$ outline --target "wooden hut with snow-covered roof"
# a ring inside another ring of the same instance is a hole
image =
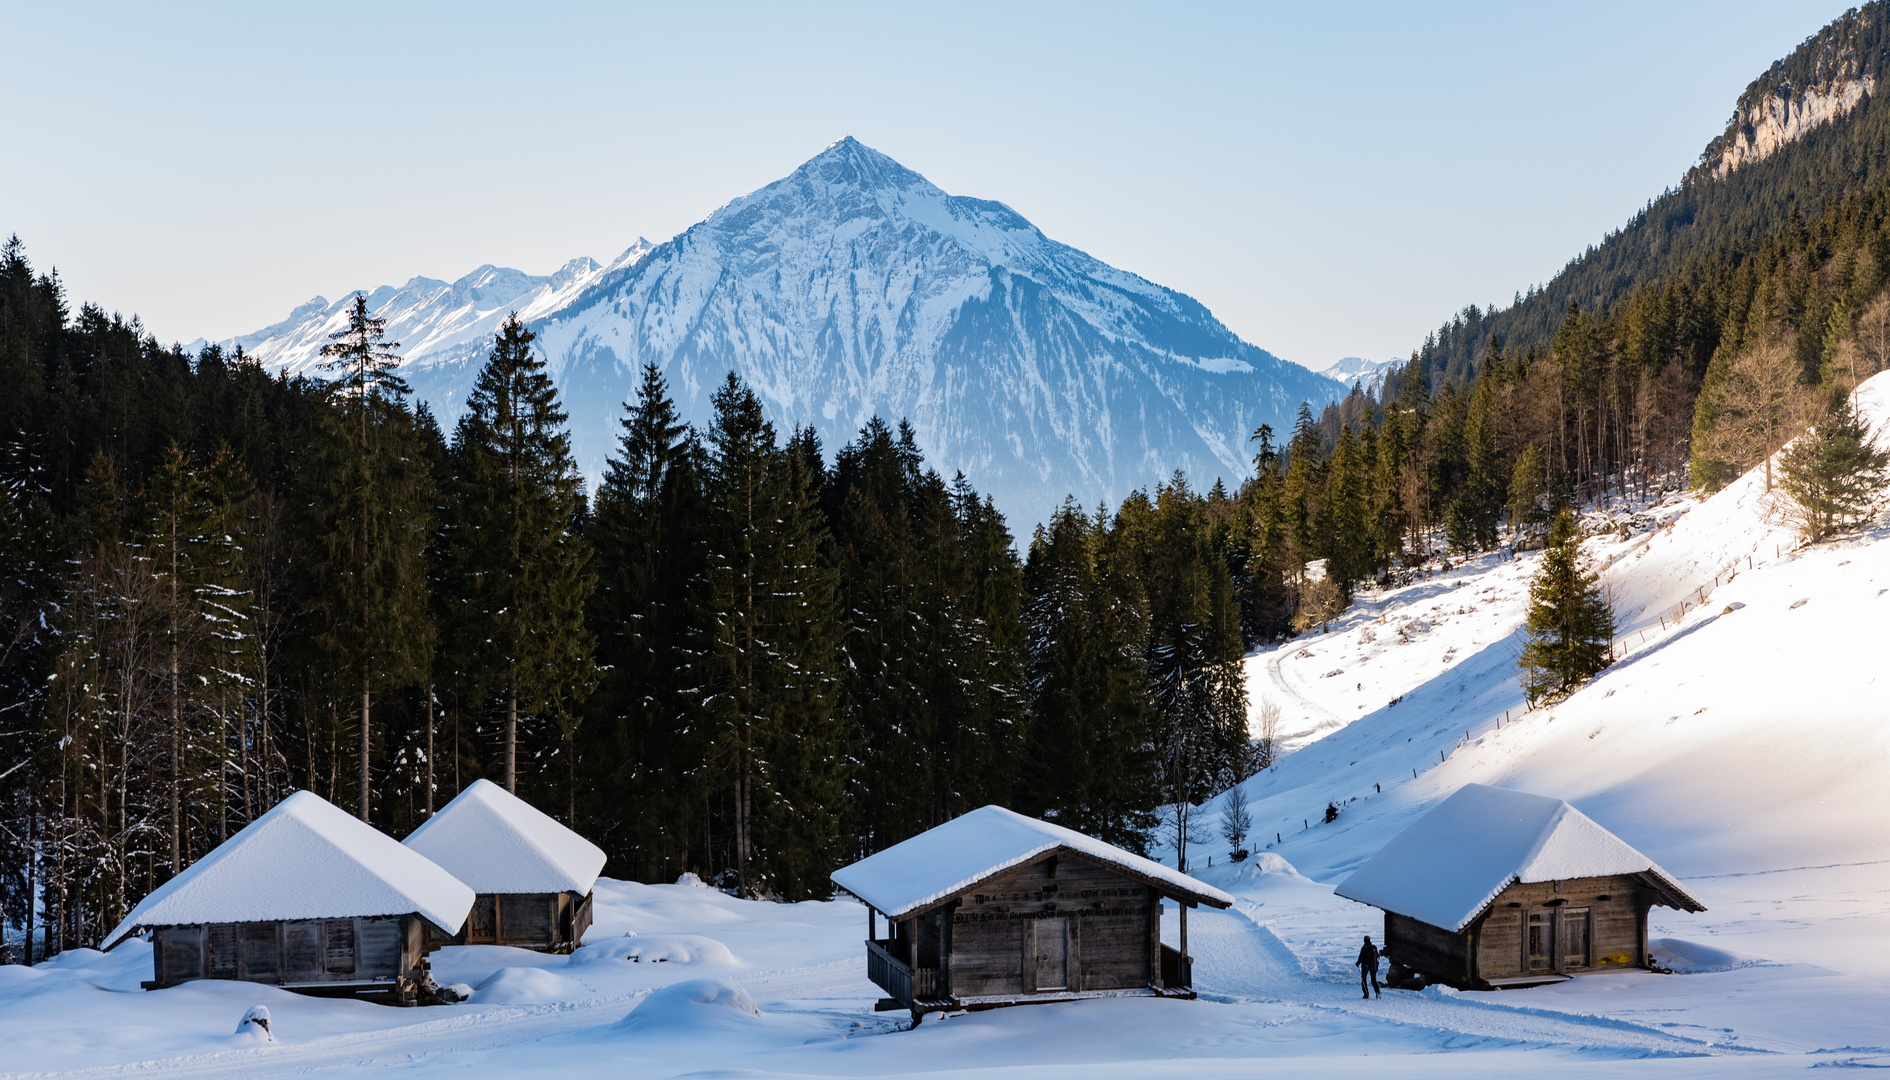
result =
[[[579,944],[592,919],[592,889],[607,859],[602,849],[495,783],[482,779],[474,782],[408,837],[404,844],[450,871],[478,894],[464,928],[450,939],[459,944],[498,944],[555,952],[569,951]]]
[[[1561,981],[1576,975],[1648,966],[1647,915],[1654,904],[1692,912],[1705,911],[1704,905],[1658,865],[1561,799],[1469,783],[1392,839],[1334,891],[1339,895],[1385,911],[1382,951],[1390,961],[1392,984],[1405,984],[1414,976],[1464,989],[1512,988]]]
[[[832,873],[832,881],[868,906],[868,974],[889,996],[883,1007],[910,1009],[915,1019],[929,1011],[1106,996],[1193,996],[1185,933],[1185,909],[1203,903],[1222,909],[1233,904],[1232,896],[1158,863],[1080,833],[995,806],[985,806]],[[1180,949],[1161,943],[1161,903],[1166,898],[1183,905]],[[887,936],[878,934],[878,917],[887,919]]]
[[[457,932],[473,903],[473,891],[439,866],[311,792],[299,790],[142,900],[102,943],[109,950],[141,931],[152,935],[154,978],[143,987],[157,989],[199,979],[246,980],[312,993],[377,996],[410,1004],[428,983],[426,960],[428,929]]]

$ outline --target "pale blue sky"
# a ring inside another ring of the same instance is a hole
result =
[[[0,234],[18,232],[38,266],[56,264],[74,297],[140,316],[165,341],[234,335],[277,321],[302,300],[424,275],[452,279],[486,261],[544,274],[578,254],[607,260],[641,234],[659,242],[850,133],[956,193],[1006,201],[1055,238],[1201,300],[1243,337],[1288,359],[1319,366],[1345,355],[1403,356],[1454,309],[1499,300],[1540,281],[1685,172],[1753,77],[1843,10],[1843,4],[1764,0],[1557,4],[526,4],[117,5],[13,3],[0,3],[6,125],[0,132]]]

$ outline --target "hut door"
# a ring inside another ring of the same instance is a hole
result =
[[[1527,912],[1524,938],[1526,971],[1551,971],[1554,966],[1554,955],[1553,912]]]
[[[353,974],[356,968],[355,924],[350,920],[326,921],[324,928],[324,971],[331,974]]]
[[[1060,918],[1036,920],[1036,989],[1040,991],[1068,989],[1067,970],[1067,920]]]
[[[206,954],[205,973],[207,977],[215,979],[235,979],[238,973],[238,927],[234,924],[223,923],[206,926]]]
[[[1565,969],[1590,967],[1590,945],[1589,912],[1587,908],[1563,908],[1561,914],[1561,967]]]

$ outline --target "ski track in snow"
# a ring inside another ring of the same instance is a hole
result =
[[[1300,1005],[1484,1038],[1498,1039],[1531,1045],[1585,1049],[1602,1048],[1648,1056],[1746,1054],[1766,1052],[1672,1035],[1643,1025],[1606,1016],[1585,1015],[1391,989],[1384,997],[1367,1000],[1359,996],[1356,981],[1315,974],[1272,930],[1251,901],[1240,901],[1228,912],[1201,910],[1191,917],[1189,944],[1203,996]]]

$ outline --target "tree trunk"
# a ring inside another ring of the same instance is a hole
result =
[[[170,718],[171,740],[169,797],[170,805],[170,875],[174,876],[181,871],[182,844],[181,839],[181,804],[180,795],[181,773],[181,744],[179,668],[175,638],[175,626],[173,625],[170,671],[171,688],[170,699]]]
[[[509,677],[505,741],[504,786],[509,793],[516,794],[516,750],[517,706],[516,675]]]
[[[366,823],[370,818],[370,692],[366,674],[364,672],[361,702],[359,737],[359,776],[358,817]]]
[[[426,791],[424,805],[426,818],[431,818],[434,807],[435,771],[435,706],[433,690],[429,683],[427,690],[427,721],[425,787]]]

